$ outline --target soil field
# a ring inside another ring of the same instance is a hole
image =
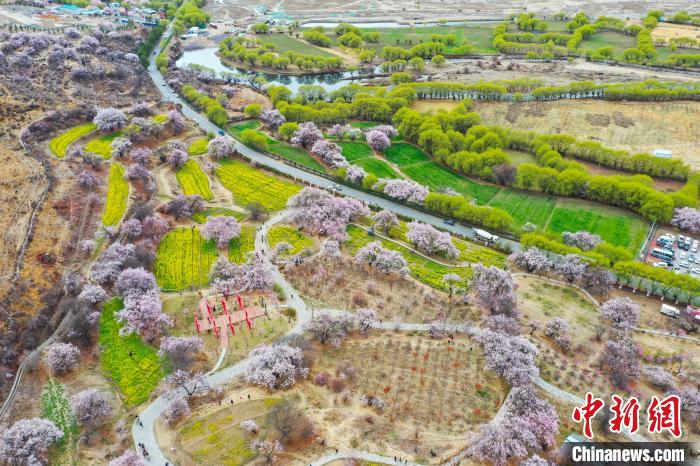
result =
[[[496,124],[526,130],[536,129],[541,132],[569,134],[581,139],[595,140],[611,147],[625,149],[635,152],[649,152],[659,148],[672,150],[675,157],[681,158],[696,168],[700,168],[700,144],[697,139],[697,135],[700,131],[700,103],[683,101],[679,102],[612,102],[596,100],[561,100],[550,102],[534,102],[515,104],[491,102],[477,102],[474,110],[481,115],[485,124]]]
[[[667,40],[674,38],[685,37],[697,39],[700,39],[700,27],[690,25],[666,23],[659,23],[652,31],[652,37],[655,39],[663,39]],[[682,51],[687,49],[681,49]]]

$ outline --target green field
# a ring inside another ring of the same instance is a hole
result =
[[[157,386],[165,374],[155,348],[144,343],[137,334],[122,336],[118,334],[122,326],[116,319],[116,314],[123,306],[122,300],[114,298],[104,304],[103,312],[100,318],[99,329],[100,366],[109,378],[115,383],[122,395],[124,403],[128,407],[136,406],[148,400],[150,394]]]
[[[110,167],[108,190],[105,205],[105,209],[102,218],[102,224],[106,226],[115,226],[120,222],[126,210],[129,193],[129,185],[124,177],[125,169],[121,164],[113,163]]]
[[[185,227],[173,230],[163,237],[157,248],[154,271],[159,287],[165,290],[177,291],[186,289],[190,287],[199,287],[206,286],[209,282],[209,275],[211,267],[217,257],[217,249],[214,241],[206,241],[201,235],[198,229]]]
[[[234,136],[238,136],[242,132],[247,129],[257,129],[260,127],[260,123],[256,120],[246,120],[246,121],[229,126],[228,131],[232,133]]]
[[[367,173],[376,175],[379,178],[402,178],[389,164],[382,160],[374,157],[374,153],[369,145],[363,142],[346,141],[337,143],[341,148],[343,156],[347,159],[349,163],[356,165],[364,169]]]
[[[244,213],[221,207],[212,207],[196,213],[192,215],[192,220],[200,224],[204,223],[208,217],[213,216],[230,216],[234,217],[239,221],[245,220],[246,215]]]
[[[199,195],[206,200],[210,200],[214,197],[210,187],[209,179],[195,159],[189,159],[182,168],[178,169],[176,173],[176,177],[185,195]]]
[[[88,134],[97,129],[97,125],[93,123],[88,123],[71,128],[49,141],[49,147],[52,153],[58,157],[61,158],[65,157],[68,146],[80,138]]]
[[[327,170],[322,164],[307,152],[301,148],[286,144],[268,137],[268,143],[267,150],[272,153],[312,169],[325,173]]]
[[[365,48],[379,49],[388,45],[409,48],[423,42],[429,42],[431,34],[454,34],[457,39],[457,46],[469,43],[478,48],[479,52],[488,53],[494,52],[492,45],[492,39],[494,23],[485,23],[481,24],[465,23],[464,27],[450,26],[436,26],[397,28],[362,28],[362,32],[379,32],[379,43],[365,44]],[[329,30],[329,37],[335,40],[336,36]],[[445,53],[449,53],[453,47],[446,47]]]
[[[504,152],[506,152],[510,158],[513,165],[518,166],[525,163],[538,164],[537,158],[534,155],[527,152],[509,149],[505,149]]]
[[[472,275],[472,269],[469,267],[448,267],[415,254],[405,247],[388,240],[381,239],[374,236],[370,236],[366,231],[359,227],[354,225],[347,226],[347,232],[350,238],[344,245],[352,256],[362,247],[371,242],[379,240],[385,248],[397,251],[401,253],[407,261],[411,276],[432,287],[438,289],[445,290],[446,288],[442,281],[442,277],[448,273],[456,273],[468,281]]]
[[[630,35],[626,35],[620,32],[610,31],[606,32],[598,32],[592,35],[589,39],[582,41],[579,47],[580,51],[589,50],[594,51],[602,47],[610,46],[613,47],[614,58],[621,59],[625,49],[636,47],[636,38]]]
[[[449,188],[463,195],[473,199],[480,204],[486,204],[500,192],[502,188],[495,186],[479,183],[467,178],[433,162],[426,162],[426,163],[409,166],[402,169],[403,172],[413,180],[428,187],[434,191],[438,191],[444,188]]]
[[[284,209],[289,198],[301,190],[299,186],[266,173],[238,160],[225,159],[220,161],[220,165],[216,171],[223,186],[232,192],[235,201],[238,205],[245,206],[252,202],[258,202],[270,211],[274,211]]]
[[[613,207],[588,203],[581,201],[559,199],[547,227],[547,230],[557,233],[561,233],[565,231],[573,231],[586,230],[599,235],[603,240],[615,245],[624,247],[632,253],[637,254],[648,233],[649,225],[641,218],[631,213]]]
[[[303,234],[295,227],[288,225],[277,225],[270,228],[268,235],[268,241],[271,248],[274,248],[279,242],[285,242],[291,245],[293,247],[286,254],[291,256],[299,253],[304,250],[313,248],[315,244],[313,239]]]
[[[551,214],[555,207],[556,199],[550,196],[534,194],[508,189],[504,189],[487,204],[491,206],[502,208],[511,214],[515,220],[517,226],[519,227],[528,222],[535,224],[541,229],[545,226]]]
[[[166,123],[169,119],[168,115],[166,114],[158,114],[154,116],[153,115],[152,120],[160,124],[162,124]]]
[[[342,154],[346,159],[346,160],[352,164],[356,160],[368,157],[373,157],[374,154],[371,147],[364,142],[350,141],[340,141],[336,144],[341,148]]]
[[[199,138],[192,142],[188,147],[187,151],[190,156],[201,155],[207,153],[207,147],[209,140],[206,138]]]
[[[64,385],[59,382],[54,378],[50,378],[45,384],[41,394],[39,405],[42,418],[50,420],[64,433],[64,437],[59,441],[59,446],[68,445],[72,445],[74,438],[78,431],[78,429],[75,418],[70,407],[69,401],[66,395]]]
[[[121,136],[121,132],[117,131],[109,134],[103,135],[91,140],[85,144],[84,149],[87,152],[100,156],[104,159],[108,159],[111,155],[112,150],[111,145],[114,139]]]
[[[430,161],[432,159],[420,149],[408,143],[394,143],[384,150],[383,155],[386,159],[400,167],[411,165],[418,163]]]
[[[231,240],[228,249],[228,259],[232,262],[240,264],[244,263],[248,260],[248,255],[254,251],[254,244],[256,227],[252,225],[242,225],[239,237]]]
[[[337,56],[321,48],[297,39],[287,34],[265,34],[267,35],[256,36],[264,43],[273,43],[276,47],[274,51],[280,54],[283,54],[289,50],[298,54],[322,56],[327,57]]]

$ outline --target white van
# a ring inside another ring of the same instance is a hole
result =
[[[662,304],[661,307],[660,311],[661,313],[674,318],[678,318],[680,314],[680,310],[672,306],[666,304]]]

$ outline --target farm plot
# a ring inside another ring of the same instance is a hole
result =
[[[292,146],[268,137],[265,133],[260,133],[266,137],[268,142],[267,150],[272,153],[299,164],[321,172],[327,172],[327,169],[316,159],[304,150],[298,147]]]
[[[191,287],[200,287],[209,284],[209,273],[212,265],[217,257],[217,249],[214,241],[206,241],[201,235],[198,229],[192,228],[179,228],[170,232],[163,238],[158,246],[154,267],[154,272],[159,286],[164,290],[174,291],[181,290]]]
[[[641,218],[631,213],[613,207],[570,200],[561,199],[557,201],[556,207],[547,226],[547,230],[557,233],[584,230],[600,235],[602,239],[615,245],[624,247],[634,254],[636,254],[644,241],[649,228],[648,223]]]
[[[71,445],[78,430],[75,418],[70,407],[68,399],[65,393],[65,386],[53,378],[50,378],[45,385],[39,402],[41,417],[51,421],[64,433],[64,437],[60,441],[59,445],[62,447],[65,445]]]
[[[238,205],[245,206],[253,202],[257,202],[270,211],[280,210],[284,208],[289,198],[300,191],[301,187],[256,169],[241,161],[223,159],[216,171],[223,186],[232,192],[235,201]]]
[[[257,129],[260,127],[260,123],[256,120],[247,120],[247,121],[229,126],[228,131],[232,133],[235,136],[237,136],[245,130],[248,129]]]
[[[192,215],[192,220],[197,223],[201,224],[205,223],[207,218],[211,216],[230,216],[234,217],[239,221],[243,221],[246,217],[244,213],[240,212],[230,209],[222,207],[212,207],[196,213]]]
[[[383,151],[383,155],[386,159],[400,167],[416,164],[418,163],[431,161],[430,157],[418,148],[409,143],[393,143]]]
[[[271,248],[274,248],[279,242],[285,242],[292,246],[291,250],[287,251],[286,255],[295,255],[306,249],[310,249],[314,247],[315,243],[313,239],[303,234],[295,227],[288,225],[276,225],[269,229],[268,240]]]
[[[102,224],[106,226],[113,226],[118,224],[121,220],[126,210],[129,193],[129,185],[125,178],[125,169],[121,164],[113,163],[110,167],[109,182],[107,196],[105,204],[105,209],[102,218]]]
[[[77,140],[97,129],[97,125],[93,123],[87,123],[72,128],[60,134],[49,142],[49,147],[52,153],[58,157],[61,158],[65,157],[68,146]]]
[[[265,420],[265,414],[282,398],[266,398],[258,400],[246,401],[225,407],[213,413],[209,413],[194,417],[177,433],[178,441],[182,446],[185,454],[190,458],[191,464],[214,465],[240,465],[247,464],[256,457],[256,453],[250,448],[250,438],[240,426],[241,421],[252,419],[259,425],[263,427],[263,431],[258,435],[264,438],[266,425]]]
[[[403,173],[413,180],[428,187],[434,191],[439,191],[445,188],[449,188],[463,195],[471,198],[480,204],[486,204],[503,189],[499,187],[475,182],[446,168],[441,166],[434,162],[427,162],[425,163],[413,165],[402,168]]]
[[[365,143],[361,142],[351,141],[341,141],[335,143],[342,149],[342,154],[348,162],[353,163],[357,160],[368,157],[373,157],[373,152],[371,147]]]
[[[192,142],[188,147],[187,151],[190,156],[202,155],[207,153],[207,147],[209,140],[206,138],[199,138]]]
[[[385,161],[377,159],[373,157],[369,157],[356,160],[352,163],[364,169],[368,174],[373,174],[379,178],[402,178],[399,174],[388,165]]]
[[[313,55],[327,57],[337,56],[323,49],[297,39],[287,34],[268,34],[261,38],[263,43],[271,43],[275,45],[275,51],[281,55],[289,51],[305,55]]]
[[[504,189],[490,201],[488,205],[503,209],[512,215],[517,225],[517,227],[529,222],[534,224],[543,229],[546,223],[555,207],[556,199],[551,196],[532,194],[508,189]]]
[[[103,135],[91,140],[85,144],[84,149],[87,152],[101,156],[104,159],[108,159],[111,155],[111,145],[114,139],[122,135],[122,133],[118,131],[109,134]]]
[[[195,159],[189,159],[181,169],[177,170],[176,175],[178,182],[182,188],[185,195],[199,195],[206,200],[210,200],[214,197],[210,187],[209,179]]]
[[[354,256],[357,250],[371,242],[379,240],[385,248],[397,251],[403,255],[407,262],[410,272],[413,277],[431,287],[442,290],[447,290],[446,286],[442,281],[442,277],[449,273],[454,273],[463,278],[466,283],[472,275],[472,269],[468,267],[450,267],[425,258],[414,253],[404,246],[398,244],[391,241],[382,239],[368,235],[366,231],[359,227],[354,225],[347,226],[347,232],[350,238],[345,244],[350,254]]]
[[[132,334],[123,336],[118,333],[122,326],[117,320],[115,315],[123,306],[123,302],[117,297],[104,304],[99,324],[100,363],[102,369],[115,383],[122,395],[125,403],[129,407],[136,406],[146,401],[161,379],[165,375],[156,349],[142,342],[138,335]]]
[[[462,338],[452,342],[445,340],[431,340],[427,338],[391,336],[349,341],[337,349],[329,348],[318,355],[317,370],[332,373],[339,362],[349,361],[359,371],[353,391],[359,395],[373,395],[385,400],[387,407],[382,415],[408,423],[420,425],[421,430],[438,429],[442,432],[460,435],[475,430],[479,425],[492,419],[506,396],[506,387],[494,373],[486,369],[483,357],[476,344]]]
[[[255,226],[251,225],[242,225],[240,234],[238,238],[235,238],[230,241],[228,249],[228,259],[232,262],[240,264],[244,263],[248,260],[248,255],[254,251]]]
[[[169,119],[168,115],[166,114],[157,114],[152,117],[152,120],[160,124],[165,124]]]

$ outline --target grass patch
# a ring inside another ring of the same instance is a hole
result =
[[[116,384],[123,396],[124,402],[127,407],[136,406],[148,400],[149,395],[165,375],[160,359],[155,348],[144,343],[137,334],[122,336],[118,334],[122,326],[118,321],[115,314],[123,307],[123,301],[117,297],[105,302],[99,324],[100,364],[102,369]]]
[[[110,167],[108,190],[105,205],[105,209],[102,218],[102,224],[106,226],[113,226],[118,224],[121,220],[126,210],[129,193],[129,185],[124,176],[125,170],[121,164],[113,163]]]
[[[374,174],[379,178],[401,178],[401,176],[388,164],[385,161],[369,157],[362,159],[356,160],[354,164],[364,169],[368,173]]]
[[[108,159],[111,155],[112,150],[111,145],[114,139],[122,135],[123,134],[119,131],[104,135],[103,135],[91,140],[84,145],[84,150],[90,153],[101,156],[104,159]]]
[[[162,124],[166,123],[169,119],[168,115],[166,114],[158,114],[152,117],[153,121],[158,122],[156,123]]]
[[[190,156],[202,155],[207,153],[207,148],[209,140],[206,138],[199,138],[192,142],[188,147],[187,151]]]
[[[327,172],[327,169],[317,160],[304,150],[298,147],[292,146],[277,140],[272,139],[265,135],[268,140],[267,150],[272,153],[299,164],[321,172]]]
[[[173,230],[164,237],[158,245],[154,267],[154,271],[159,287],[165,290],[181,290],[191,287],[200,287],[209,284],[209,274],[211,267],[218,255],[216,246],[214,242],[205,240],[201,235],[198,229],[185,227]]]
[[[334,57],[335,55],[327,51],[297,39],[287,34],[267,34],[267,35],[259,37],[263,43],[271,43],[275,45],[275,53],[283,54],[289,50],[298,54],[322,56],[325,57]]]
[[[64,437],[59,441],[59,446],[71,445],[78,429],[75,418],[70,407],[68,398],[66,397],[64,385],[59,382],[54,378],[50,378],[46,383],[42,391],[39,405],[40,407],[41,417],[51,421],[64,433]]]
[[[253,202],[257,202],[270,211],[280,210],[284,208],[289,198],[301,190],[300,186],[293,184],[254,168],[239,160],[223,159],[216,171],[223,186],[232,192],[235,201],[238,205],[245,206]]]
[[[391,162],[401,167],[418,163],[430,161],[430,157],[418,148],[408,143],[393,143],[383,151],[383,156]]]
[[[350,238],[344,245],[349,248],[349,252],[353,255],[362,247],[371,242],[379,240],[385,248],[400,252],[407,261],[411,276],[431,287],[442,290],[447,290],[441,278],[448,273],[455,273],[461,276],[466,282],[472,277],[472,269],[468,267],[449,267],[417,255],[412,252],[407,248],[391,241],[381,239],[374,236],[370,236],[366,231],[359,227],[354,225],[347,226],[347,232]]]
[[[622,33],[613,31],[608,31],[604,32],[598,32],[594,34],[588,39],[583,41],[580,45],[580,50],[589,50],[594,51],[602,47],[610,46],[613,47],[613,53],[615,58],[621,59],[625,49],[636,47],[636,38],[630,35],[626,35]]]
[[[260,123],[256,120],[246,120],[246,121],[229,126],[228,131],[232,133],[235,136],[237,136],[245,130],[248,129],[257,129],[260,127]]]
[[[463,195],[473,199],[480,204],[486,204],[503,189],[499,187],[475,182],[433,162],[427,162],[425,163],[411,166],[401,169],[405,174],[415,181],[423,185],[427,186],[434,191],[439,191],[445,188],[449,188]]]
[[[236,211],[231,209],[220,207],[212,207],[196,213],[192,216],[192,220],[197,223],[201,224],[205,223],[207,218],[211,216],[230,216],[235,217],[238,221],[242,221],[247,217],[244,213]]]
[[[209,179],[195,159],[189,159],[182,168],[178,169],[176,173],[176,177],[185,195],[199,195],[206,200],[210,200],[214,197],[210,188]]]
[[[368,157],[373,157],[374,154],[372,148],[364,142],[348,141],[340,141],[336,143],[342,149],[342,154],[348,162],[352,163],[357,160]]]
[[[270,228],[268,239],[271,249],[281,242],[285,242],[291,245],[292,249],[285,254],[294,255],[306,249],[310,249],[314,247],[315,243],[313,239],[299,232],[299,230],[292,226],[288,225],[277,225]]]
[[[544,228],[546,223],[555,207],[556,200],[551,196],[532,194],[508,189],[504,189],[488,203],[490,206],[502,208],[512,215],[517,225],[520,226],[528,222],[534,223],[540,228]]]
[[[49,142],[49,147],[52,153],[58,157],[61,158],[65,157],[68,146],[80,138],[97,129],[97,125],[93,123],[87,123],[72,128],[60,134]]]
[[[615,245],[624,247],[634,254],[638,252],[646,236],[649,226],[643,219],[634,215],[612,207],[600,205],[589,205],[580,201],[566,200],[559,200],[547,226],[547,230],[557,233],[561,233],[565,231],[573,231],[586,230],[599,235],[603,240]]]
[[[254,251],[255,230],[257,229],[252,225],[241,225],[241,232],[238,238],[235,238],[230,241],[228,249],[228,257],[230,261],[239,264],[245,263],[248,259],[248,255]]]
[[[517,150],[507,149],[503,151],[505,151],[508,155],[514,165],[518,166],[525,163],[529,163],[537,165],[539,164],[536,157],[532,154]]]

